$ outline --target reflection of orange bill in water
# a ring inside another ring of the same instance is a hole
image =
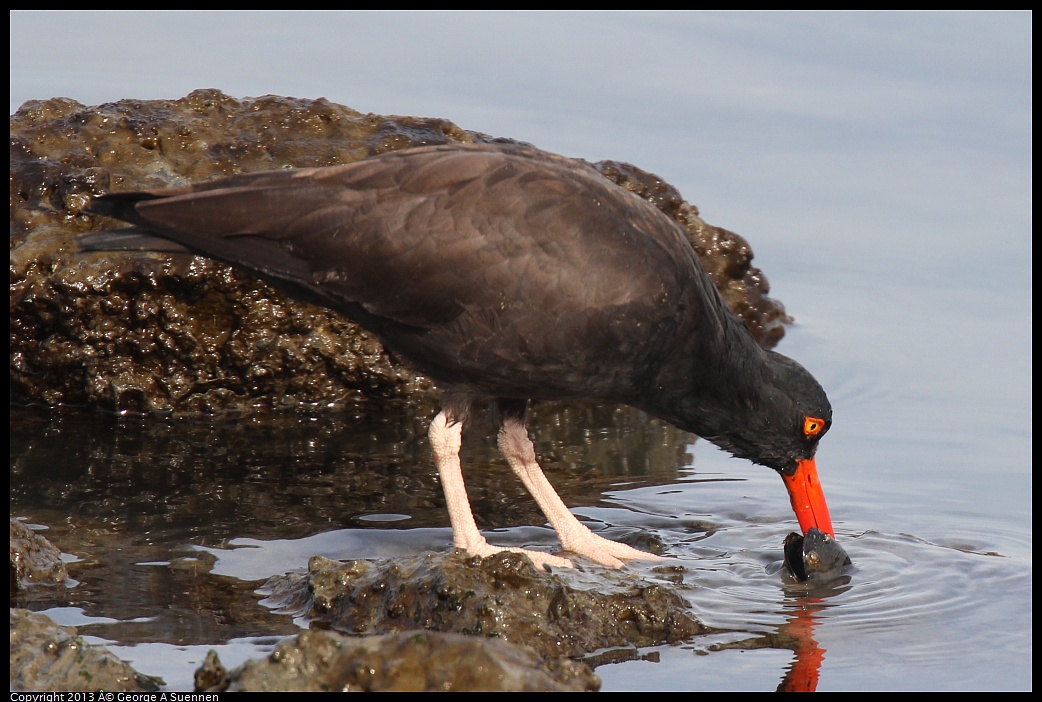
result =
[[[816,528],[811,528],[804,537],[796,533],[790,533],[786,538],[784,544],[785,564],[798,580],[805,581],[812,575],[830,573],[852,563],[845,551],[833,537]]]

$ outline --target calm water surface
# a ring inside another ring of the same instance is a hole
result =
[[[1031,359],[1031,14],[792,14],[672,13],[601,14],[209,13],[51,14],[19,11],[11,15],[11,104],[63,95],[91,104],[123,98],[175,98],[205,86],[237,95],[323,96],[363,111],[447,117],[470,129],[517,138],[569,155],[630,161],[667,178],[711,221],[748,237],[777,294],[797,320],[779,349],[814,371],[831,396],[836,416],[818,461],[838,535],[856,564],[844,579],[810,589],[781,574],[781,541],[795,523],[777,477],[626,409],[544,404],[533,418],[533,433],[550,475],[576,513],[611,536],[643,528],[661,538],[684,572],[672,581],[702,620],[731,634],[641,653],[645,659],[598,667],[606,690],[774,689],[792,672],[814,671],[818,689],[1030,689],[1032,645]],[[273,424],[128,421],[82,414],[15,410],[11,424],[12,515],[41,526],[72,558],[79,583],[62,602],[33,602],[32,607],[117,647],[119,654],[181,690],[208,647],[215,647],[229,666],[266,649],[300,624],[256,604],[259,579],[305,565],[308,556],[379,557],[447,547],[451,539],[423,435],[432,408],[402,405],[368,417],[339,413],[278,418]],[[479,522],[500,542],[555,547],[541,519],[497,459],[489,440],[476,431],[465,443]],[[727,646],[754,638],[766,643],[756,650]],[[637,564],[644,578],[665,577]]]

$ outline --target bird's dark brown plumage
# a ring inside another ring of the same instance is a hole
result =
[[[83,249],[126,247],[169,250],[170,243],[252,272],[295,296],[339,311],[376,333],[387,347],[444,386],[447,427],[464,418],[473,399],[495,399],[522,424],[528,399],[597,398],[633,405],[706,438],[735,454],[790,476],[813,458],[819,440],[831,423],[831,409],[824,392],[809,373],[792,360],[759,347],[737,317],[728,311],[699,263],[684,231],[649,203],[615,185],[585,164],[520,145],[419,147],[337,167],[246,174],[180,189],[101,196],[87,210],[129,222],[133,228],[85,236]]]

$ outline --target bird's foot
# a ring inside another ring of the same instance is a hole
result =
[[[599,564],[616,568],[620,568],[625,565],[624,561],[631,560],[664,560],[663,557],[634,548],[625,544],[604,538],[584,528],[568,534],[560,534],[564,550],[582,556]]]
[[[616,568],[622,568],[627,560],[664,560],[663,557],[637,549],[627,545],[601,537],[587,530],[585,534],[570,536],[564,544],[564,551],[576,554],[601,565]],[[570,559],[541,552],[512,547],[493,546],[483,539],[479,542],[475,542],[464,545],[456,544],[459,549],[472,556],[487,557],[502,552],[518,553],[527,556],[537,568],[549,570],[550,567],[571,568],[575,565]]]
[[[457,548],[459,548],[469,555],[485,558],[501,552],[508,552],[521,554],[527,556],[533,563],[537,569],[548,570],[552,567],[563,568],[570,568],[574,567],[571,560],[546,553],[511,547],[492,546],[483,540],[479,543],[473,543],[463,546],[457,544]]]

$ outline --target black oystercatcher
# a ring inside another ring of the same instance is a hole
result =
[[[814,527],[834,536],[814,460],[817,444],[831,424],[831,406],[819,383],[797,362],[759,346],[739,319],[726,308],[681,228],[648,202],[608,181],[586,164],[518,145],[448,145],[391,152],[344,166],[251,173],[178,189],[102,195],[87,210],[126,221],[134,227],[84,236],[82,249],[182,250],[214,258],[259,276],[294,297],[331,308],[373,331],[391,351],[442,385],[441,411],[430,424],[430,439],[446,497],[456,546],[481,557],[504,549],[489,545],[474,522],[458,461],[462,427],[474,407],[494,399],[502,416],[498,447],[557,532],[565,550],[607,565],[654,556],[593,534],[570,513],[541,471],[524,425],[530,399],[596,398],[628,404],[705,438],[735,455],[774,469],[783,477],[803,533]],[[537,565],[571,565],[567,559],[525,550]]]

